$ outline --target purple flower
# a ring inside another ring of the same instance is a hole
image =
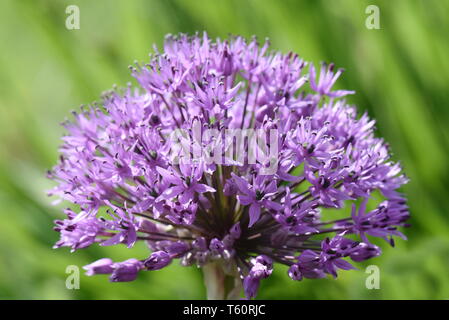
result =
[[[321,247],[320,262],[325,272],[330,274],[336,278],[337,276],[337,269],[342,269],[344,270],[357,269],[348,262],[341,258],[345,256],[345,251],[351,246],[347,242],[352,243],[352,241],[344,238],[340,236],[336,236],[331,241],[328,237],[323,241]]]
[[[229,236],[230,235],[232,239],[239,239],[241,235],[241,229],[240,224],[241,223],[237,222],[231,228],[229,232]]]
[[[255,38],[249,41],[241,37],[212,40],[206,35],[188,35],[167,36],[162,50],[156,50],[148,63],[131,66],[131,75],[137,79],[138,88],[115,89],[104,94],[101,102],[85,107],[73,114],[75,120],[62,123],[68,133],[62,139],[59,162],[47,175],[57,184],[48,194],[73,204],[73,209],[65,209],[67,219],[55,221],[60,237],[54,248],[67,246],[73,251],[97,244],[105,246],[124,245],[129,248],[143,241],[152,253],[146,258],[113,263],[108,257],[84,266],[88,275],[109,274],[112,282],[135,280],[138,273],[162,269],[178,258],[183,266],[195,265],[199,267],[218,266],[226,274],[241,279],[246,298],[255,298],[262,280],[272,275],[274,262],[288,266],[288,276],[294,280],[322,278],[328,275],[336,277],[339,271],[356,268],[350,263],[363,261],[380,255],[381,249],[370,242],[373,237],[383,238],[393,245],[395,236],[405,238],[400,229],[408,226],[409,213],[405,197],[397,190],[408,181],[399,164],[391,160],[388,144],[374,133],[375,122],[365,113],[359,116],[355,107],[340,98],[354,91],[332,89],[343,70],[334,70],[333,64],[322,66],[320,72],[296,55],[269,51],[269,41],[260,45]],[[323,208],[341,209],[352,205],[351,216],[325,219],[320,215]]]
[[[321,95],[326,95],[333,98],[341,97],[350,94],[354,94],[354,91],[343,90],[331,91],[332,87],[343,71],[343,69],[338,69],[335,75],[333,72],[334,68],[334,64],[331,63],[327,68],[326,65],[322,63],[319,79],[317,79],[317,75],[314,66],[310,64],[310,84],[312,89]]]
[[[107,258],[103,258],[83,267],[83,269],[87,270],[86,275],[90,276],[98,274],[110,274],[114,271],[113,270],[112,266],[113,262],[111,259]]]
[[[223,242],[216,238],[213,238],[210,243],[209,247],[212,253],[217,254],[221,254],[224,252],[225,248],[225,246]]]
[[[181,164],[180,166],[181,174],[176,174],[169,171],[160,167],[156,169],[162,177],[162,179],[173,185],[173,186],[165,190],[160,197],[164,199],[170,199],[176,197],[178,197],[181,204],[186,204],[190,201],[194,199],[195,192],[196,193],[215,192],[215,189],[205,184],[197,183],[202,178],[203,170],[199,167],[194,168],[190,165],[185,165]]]
[[[286,229],[296,234],[305,234],[318,232],[318,229],[314,227],[310,222],[315,219],[316,210],[313,208],[317,206],[317,204],[311,201],[298,206],[293,203],[292,200],[290,188],[287,187],[285,190],[285,195],[283,204],[283,208],[275,216],[275,218],[279,224],[283,226]]]
[[[378,256],[381,254],[381,249],[378,247],[372,244],[368,243],[361,243],[350,253],[350,257],[353,261],[358,262],[364,261],[371,258]]]
[[[188,225],[192,224],[195,219],[197,210],[199,205],[195,203],[182,204],[178,202],[173,203],[165,202],[164,208],[166,217],[172,222],[176,224],[183,225],[181,224]]]
[[[404,223],[409,217],[408,209],[403,199],[393,199],[383,202],[375,209],[369,212],[365,212],[368,198],[365,198],[357,211],[355,203],[352,207],[352,222],[345,223],[345,226],[351,226],[349,230],[360,235],[364,242],[368,242],[367,234],[376,237],[380,237],[391,243],[392,247],[394,244],[392,236],[398,236],[406,240],[406,236],[396,229],[399,226],[408,226]]]
[[[259,288],[260,284],[260,278],[254,278],[249,275],[245,277],[243,281],[244,293],[247,299],[251,299],[255,297]]]
[[[109,280],[112,282],[127,282],[135,280],[137,276],[139,271],[141,270],[143,266],[142,262],[136,259],[129,259],[122,262],[112,264],[112,268],[113,270]]]
[[[146,269],[151,270],[158,270],[163,268],[169,264],[170,264],[172,260],[171,256],[167,252],[161,251],[156,251],[158,252],[153,252],[148,259],[146,259],[143,263]]]
[[[301,281],[303,277],[313,279],[321,278],[325,277],[325,275],[322,264],[320,260],[320,255],[314,251],[310,250],[304,250],[298,258],[296,263],[292,264],[288,271],[289,277],[295,280]]]
[[[264,176],[253,177],[253,182],[251,186],[245,179],[233,174],[234,181],[238,188],[241,194],[237,196],[238,201],[243,205],[249,206],[249,227],[253,226],[259,219],[261,212],[261,208],[264,207],[275,210],[280,210],[281,206],[280,204],[270,200],[270,199],[276,192],[277,187],[276,185],[276,181],[270,181]]]
[[[253,259],[252,262],[253,265],[250,270],[248,275],[245,278],[243,284],[246,298],[250,299],[254,297],[257,291],[260,284],[260,280],[261,280],[270,276],[272,272],[273,268],[273,264],[271,258],[265,255],[261,255]]]
[[[85,212],[80,212],[77,217],[70,209],[66,209],[66,214],[68,215],[69,219],[63,221],[59,220],[55,221],[56,227],[53,229],[61,233],[61,239],[55,244],[54,248],[58,248],[64,246],[71,247],[73,251],[87,247],[94,243],[97,239],[97,236],[101,234],[104,229],[104,223],[96,218],[91,216]]]
[[[306,161],[308,165],[314,168],[320,168],[321,162],[341,153],[342,149],[335,149],[331,147],[332,138],[328,133],[329,123],[326,122],[319,130],[314,129],[310,119],[301,118],[297,123],[297,127],[294,131],[290,132],[286,142],[286,146],[291,149],[295,156],[294,158],[295,164],[300,164]]]
[[[110,225],[111,230],[117,230],[118,232],[114,233],[112,237],[100,243],[105,246],[115,245],[121,243],[125,243],[129,249],[134,245],[137,239],[137,230],[134,216],[128,214],[127,212],[109,202],[105,202],[111,207],[115,210],[113,212],[109,211],[108,212],[114,220]]]

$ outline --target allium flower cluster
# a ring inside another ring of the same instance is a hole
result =
[[[145,257],[137,257],[121,262],[103,258],[85,267],[88,275],[109,274],[111,281],[133,281],[140,272],[162,269],[178,258],[183,266],[217,263],[227,272],[241,278],[247,299],[255,297],[261,280],[270,276],[276,263],[289,266],[288,276],[292,279],[336,277],[339,269],[348,270],[354,268],[350,261],[358,262],[380,255],[380,248],[370,242],[371,237],[383,238],[393,245],[393,236],[405,237],[398,230],[409,217],[405,198],[396,190],[408,180],[401,172],[401,166],[391,160],[388,145],[374,134],[374,121],[365,114],[358,116],[355,108],[341,98],[354,92],[332,88],[343,70],[323,64],[319,70],[292,53],[270,52],[268,41],[261,45],[255,39],[248,41],[240,37],[213,41],[205,35],[191,37],[184,35],[166,37],[162,53],[156,50],[148,64],[129,67],[140,88],[128,88],[104,93],[102,104],[95,104],[74,113],[74,121],[63,123],[68,133],[63,139],[59,164],[48,175],[58,184],[50,193],[75,205],[65,211],[67,219],[55,222],[61,237],[54,247],[68,246],[73,250],[85,248],[95,243],[104,246],[124,244],[130,249],[138,241],[145,241],[152,253]],[[352,204],[352,214],[341,219],[340,208]],[[336,218],[320,217],[323,213]]]

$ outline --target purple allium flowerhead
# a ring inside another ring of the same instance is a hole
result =
[[[147,257],[133,257],[120,263],[105,258],[86,266],[87,275],[110,274],[111,281],[133,281],[140,272],[160,270],[178,258],[183,266],[195,265],[201,267],[211,263],[221,266],[226,273],[240,279],[247,299],[256,296],[261,280],[269,277],[278,263],[287,265],[289,278],[299,281],[305,278],[337,277],[339,270],[355,269],[351,261],[359,262],[379,255],[381,249],[369,241],[377,236],[394,245],[393,236],[406,237],[397,229],[406,225],[409,214],[405,199],[397,190],[409,180],[402,174],[400,165],[391,160],[388,145],[374,134],[374,122],[366,113],[359,116],[355,107],[347,104],[344,97],[355,92],[332,88],[343,72],[332,64],[316,68],[293,53],[270,52],[268,41],[261,45],[255,39],[248,41],[241,37],[213,41],[207,37],[182,35],[167,36],[162,51],[156,50],[148,64],[129,67],[140,87],[106,92],[102,101],[74,113],[74,120],[63,124],[67,131],[60,149],[60,162],[48,175],[58,184],[49,193],[73,204],[72,208],[65,211],[67,219],[56,221],[55,229],[62,235],[55,247],[67,246],[76,251],[94,244],[109,246],[123,244],[130,248],[138,241],[145,241],[150,251]],[[334,216],[345,206],[352,207],[351,214]]]

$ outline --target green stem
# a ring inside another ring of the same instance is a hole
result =
[[[241,293],[242,289],[242,285],[241,281],[239,277],[230,272],[225,271],[222,266],[219,262],[212,262],[207,264],[202,267],[204,279],[205,284],[207,292],[207,300],[236,300],[240,298]]]

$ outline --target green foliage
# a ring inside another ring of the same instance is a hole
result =
[[[449,299],[449,197],[448,190],[449,130],[447,124],[449,117],[449,60],[448,23],[449,0],[427,0],[363,1],[359,0],[303,1],[234,0],[218,1],[195,0],[159,1],[129,0],[57,0],[1,0],[0,5],[0,142],[0,299],[200,299],[206,297],[199,270],[175,265],[162,271],[144,273],[133,283],[110,284],[104,276],[90,277],[82,275],[80,290],[66,290],[65,285],[67,265],[84,265],[103,256],[122,261],[132,255],[144,258],[149,252],[142,246],[133,249],[94,247],[70,254],[67,249],[51,250],[58,236],[52,229],[52,220],[61,216],[60,207],[53,207],[43,191],[53,186],[45,177],[45,171],[55,165],[62,128],[57,124],[81,104],[92,102],[115,83],[121,87],[132,81],[127,68],[134,60],[145,61],[153,43],[160,45],[166,33],[206,31],[213,37],[226,37],[229,33],[270,38],[274,49],[298,52],[307,61],[332,61],[347,70],[338,86],[358,91],[347,99],[378,120],[378,132],[390,143],[396,159],[400,159],[412,182],[403,189],[410,199],[413,227],[405,231],[410,241],[397,240],[397,248],[393,249],[382,243],[383,256],[359,265],[359,271],[342,272],[338,280],[328,279],[294,282],[285,277],[286,268],[279,267],[271,278],[263,282],[259,298],[276,299]],[[65,29],[65,7],[77,3],[81,12],[81,30]],[[365,289],[365,266],[377,264],[381,272],[381,290]],[[380,30],[367,30],[365,9],[371,3],[380,7]]]

